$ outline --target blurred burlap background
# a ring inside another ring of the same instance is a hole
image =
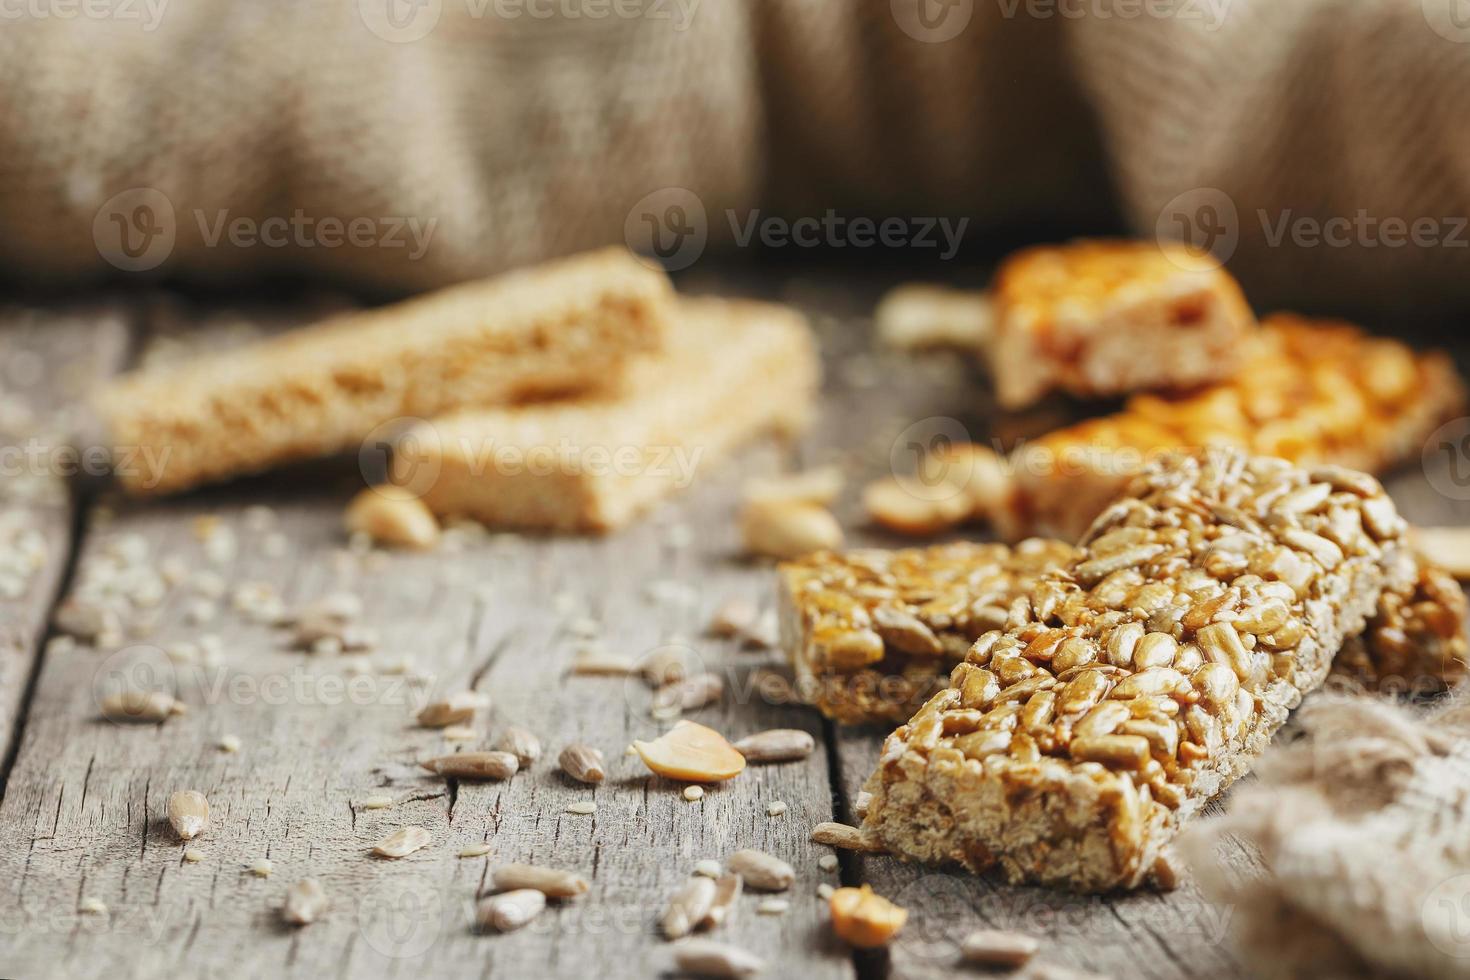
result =
[[[1412,303],[1421,310],[1457,307],[1470,295],[1470,236],[1459,217],[1470,213],[1470,16],[1442,0],[514,0],[85,0],[98,15],[74,15],[84,0],[28,0],[5,7],[0,25],[0,246],[11,278],[80,280],[119,272],[103,258],[124,228],[158,231],[157,212],[170,209],[175,240],[151,275],[233,280],[287,270],[390,290],[427,287],[624,237],[644,196],[669,186],[690,189],[706,212],[710,255],[731,247],[731,225],[759,206],[768,215],[969,216],[972,237],[1000,227],[1098,227],[1115,214],[1143,235],[1187,219],[1226,233],[1215,240],[1258,300],[1307,307]],[[373,243],[332,247],[309,231],[301,244],[235,246],[208,238],[222,220],[290,216],[299,209],[308,220],[370,218]],[[1428,245],[1392,244],[1378,232],[1346,229],[1341,244],[1271,243],[1278,228],[1359,216],[1421,223]],[[396,220],[436,221],[422,256]],[[137,187],[156,194],[140,216]]]

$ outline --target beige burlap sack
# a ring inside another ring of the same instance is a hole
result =
[[[1451,978],[1470,976],[1470,707],[1460,701],[1425,714],[1369,698],[1322,698],[1301,711],[1302,739],[1273,749],[1257,767],[1257,781],[1234,791],[1223,816],[1198,823],[1181,838],[1180,849],[1209,899],[1230,906],[1240,951],[1260,977],[1298,980],[1387,976]],[[1254,874],[1220,860],[1228,834],[1261,854],[1266,874]]]
[[[1061,235],[1116,223],[1142,234],[1190,233],[1228,256],[1259,304],[1446,308],[1469,297],[1470,156],[1463,119],[1470,83],[1470,20],[1455,19],[1453,0],[581,0],[31,0],[6,8],[0,38],[0,252],[11,275],[75,280],[127,270],[134,274],[235,279],[282,271],[389,289],[421,288],[615,240],[647,244],[656,233],[680,265],[731,249],[771,216],[898,217],[920,267],[945,249],[916,243],[927,219],[968,217],[968,235]],[[817,240],[850,252],[862,248],[848,225]],[[1419,245],[1404,241],[1417,220]]]

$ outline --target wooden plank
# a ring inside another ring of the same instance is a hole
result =
[[[36,655],[54,597],[73,548],[74,492],[80,481],[69,479],[80,470],[99,471],[99,460],[95,455],[79,456],[68,451],[89,423],[81,404],[94,382],[118,370],[128,350],[129,306],[119,300],[43,308],[13,304],[0,309],[0,625],[0,788],[10,761],[13,735],[21,722],[21,704],[34,670]]]
[[[699,635],[710,612],[731,593],[769,600],[768,570],[736,560],[731,516],[739,473],[776,465],[776,451],[765,446],[704,475],[694,491],[629,532],[608,539],[497,537],[426,555],[359,555],[344,551],[340,507],[361,480],[351,460],[162,502],[117,503],[115,517],[89,535],[79,558],[79,584],[109,556],[147,549],[142,567],[181,564],[188,572],[157,607],[156,627],[118,651],[54,649],[45,659],[0,819],[9,847],[0,858],[0,908],[7,909],[0,975],[148,975],[187,968],[193,976],[444,975],[585,976],[595,963],[617,976],[650,975],[668,964],[654,926],[666,900],[698,861],[755,845],[791,861],[801,877],[786,915],[757,915],[753,896],[720,935],[810,977],[851,977],[853,961],[823,928],[815,883],[837,875],[820,871],[807,828],[833,814],[825,750],[803,762],[754,769],[693,803],[622,753],[628,742],[663,729],[647,713],[651,695],[641,682],[564,676],[575,645],[575,621],[590,616],[610,648],[635,655],[664,643],[687,643],[730,683],[725,702],[689,716],[736,736],[775,725],[803,727],[821,737],[820,719],[750,695],[749,679],[776,655],[745,652]],[[212,572],[230,583],[272,582],[291,605],[343,588],[360,595],[382,642],[366,674],[352,674],[351,659],[283,650],[281,631],[248,622],[222,602],[216,619],[200,626],[188,620]],[[426,776],[414,763],[450,748],[440,734],[413,726],[414,709],[431,696],[468,687],[489,693],[494,707],[476,722],[486,736],[515,721],[542,735],[547,756],[506,784],[454,784]],[[479,936],[469,928],[469,905],[497,859],[568,867],[592,880],[591,894],[510,936]],[[98,719],[97,694],[121,676],[175,690],[190,710],[160,726],[122,727]],[[163,818],[168,794],[184,787],[203,791],[213,806],[214,825],[195,845],[204,859],[189,864]],[[276,910],[289,883],[308,875],[321,879],[334,904],[325,920],[297,932],[279,925]],[[555,753],[573,738],[595,744],[607,753],[609,779],[593,791],[554,772]],[[387,832],[412,823],[429,829],[435,843],[400,862],[372,858],[368,849]],[[219,637],[219,661],[169,659],[204,633]],[[238,542],[235,554],[197,537],[199,518],[216,519]],[[492,858],[459,859],[461,846],[490,842]],[[246,867],[261,857],[274,862],[272,878],[255,878]],[[361,801],[377,793],[395,799],[390,809],[365,809]],[[564,812],[576,800],[595,800],[595,815]],[[107,905],[106,916],[77,911],[93,897]],[[236,755],[216,747],[226,733],[242,741]],[[247,507],[265,499],[273,502],[273,520]],[[411,656],[413,677],[386,671]],[[775,799],[788,803],[784,817],[766,814]]]

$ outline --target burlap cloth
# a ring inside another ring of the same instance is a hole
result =
[[[6,274],[23,280],[116,275],[117,220],[156,230],[160,209],[176,234],[163,255],[143,256],[148,275],[233,279],[286,271],[390,289],[423,288],[641,233],[640,201],[663,188],[686,188],[704,209],[708,256],[732,247],[731,219],[778,215],[969,216],[969,234],[1103,227],[1115,216],[1143,235],[1186,218],[1211,232],[1258,302],[1316,307],[1413,302],[1418,309],[1448,308],[1470,296],[1470,235],[1455,216],[1470,213],[1470,19],[1445,0],[415,0],[4,0],[0,7],[0,240]],[[219,221],[299,214],[312,221],[369,219],[379,231],[352,246],[329,232],[264,245],[208,236]],[[1387,243],[1382,233],[1339,228],[1326,244],[1296,244],[1302,221],[1353,220],[1360,212],[1369,221],[1432,221],[1419,245]],[[425,250],[386,243],[395,220],[436,221]]]
[[[1224,816],[1199,823],[1181,838],[1180,847],[1208,898],[1230,906],[1240,952],[1260,977],[1320,980],[1382,976],[1450,978],[1470,976],[1470,708],[1461,700],[1427,713],[1368,699],[1319,696],[1298,717],[1306,738],[1271,749],[1256,770],[1258,779],[1234,791]],[[1219,861],[1223,839],[1231,834],[1259,853],[1269,874],[1248,874]]]

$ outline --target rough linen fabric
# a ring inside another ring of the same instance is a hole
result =
[[[1200,823],[1180,839],[1180,848],[1209,899],[1230,906],[1239,949],[1262,978],[1464,977],[1470,951],[1470,710],[1462,699],[1425,716],[1384,702],[1347,698],[1319,701],[1303,710],[1299,722],[1307,737],[1268,754],[1257,767],[1258,783],[1235,792],[1223,816]],[[1267,874],[1255,875],[1220,861],[1217,853],[1228,834],[1260,854]]]
[[[1463,118],[1470,85],[1470,29],[1450,18],[1450,0],[1179,0],[1172,17],[1132,0],[487,0],[90,0],[86,7],[46,0],[7,12],[0,35],[0,255],[11,277],[74,280],[127,268],[198,278],[238,278],[284,269],[397,289],[422,288],[616,240],[688,197],[639,202],[666,187],[693,192],[671,224],[704,228],[712,254],[772,215],[969,216],[969,228],[1091,228],[1117,214],[1142,235],[1186,218],[1215,236],[1256,303],[1386,304],[1410,295],[1421,310],[1470,298],[1470,279],[1458,274],[1470,252],[1470,158]],[[156,249],[109,262],[125,229]],[[367,219],[353,243],[320,222]],[[1395,222],[1419,221],[1424,245],[1406,244]]]

